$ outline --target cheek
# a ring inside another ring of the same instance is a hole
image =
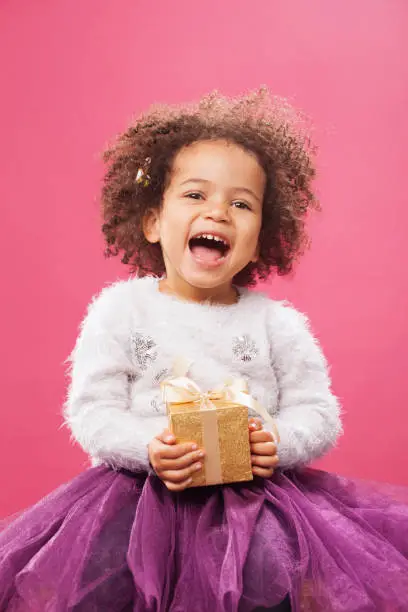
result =
[[[161,235],[162,241],[171,246],[176,245],[183,246],[187,233],[188,235],[189,221],[188,215],[186,215],[184,211],[177,207],[169,207],[162,216],[161,221]]]
[[[252,249],[257,247],[261,228],[261,220],[256,219],[252,219],[251,222],[247,222],[242,225],[241,234],[242,240],[247,247],[248,250],[252,250]]]

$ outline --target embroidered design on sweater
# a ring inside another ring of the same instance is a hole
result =
[[[165,412],[165,408],[164,403],[155,399],[152,399],[150,403],[154,411],[158,413],[163,413]]]
[[[153,376],[153,384],[156,385],[160,385],[161,382],[170,376],[170,372],[171,371],[166,368],[164,368],[160,370]]]
[[[249,335],[245,334],[245,335],[234,337],[232,347],[233,355],[236,360],[245,362],[249,362],[256,358],[259,352],[255,342],[251,338]]]
[[[136,332],[131,335],[131,344],[132,354],[136,360],[141,370],[146,370],[150,364],[154,362],[157,358],[157,351],[154,350],[157,346],[153,339],[138,332]]]

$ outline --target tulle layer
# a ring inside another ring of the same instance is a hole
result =
[[[293,612],[406,612],[408,608],[408,491],[347,480],[315,469],[278,474],[270,481],[257,480],[250,484],[189,490],[181,494],[171,494],[156,477],[117,472],[98,466],[87,471],[57,490],[9,524],[0,535],[0,610],[10,612],[93,612],[249,612],[257,607],[274,607],[289,596]]]

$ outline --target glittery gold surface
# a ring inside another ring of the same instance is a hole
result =
[[[244,406],[219,400],[215,402],[218,425],[215,429],[214,436],[218,434],[218,438],[222,477],[220,484],[249,481],[253,479],[250,452],[248,422],[248,409]],[[199,447],[203,447],[203,415],[197,403],[186,404],[169,404],[168,408],[170,429],[174,434],[178,443],[189,442],[195,442]],[[194,474],[191,486],[194,487],[207,485],[204,461],[204,469]]]
[[[168,405],[169,415],[169,428],[173,433],[176,438],[177,443],[194,442],[201,448],[203,447],[203,439],[200,412],[196,405],[191,405],[185,404],[181,406],[177,406],[177,412],[172,412],[172,405]],[[205,473],[205,469],[192,475],[193,481],[191,486],[206,486]]]
[[[248,410],[245,406],[237,405],[231,405],[223,408],[218,411],[218,422],[219,440],[221,460],[223,479],[223,483],[228,483],[253,480],[249,440],[248,417]]]

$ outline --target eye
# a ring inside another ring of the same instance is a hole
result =
[[[241,209],[251,210],[251,208],[246,202],[242,201],[233,201],[232,204],[235,207]]]
[[[186,193],[185,197],[197,200],[203,199],[203,195],[199,192],[191,192],[187,194]]]

